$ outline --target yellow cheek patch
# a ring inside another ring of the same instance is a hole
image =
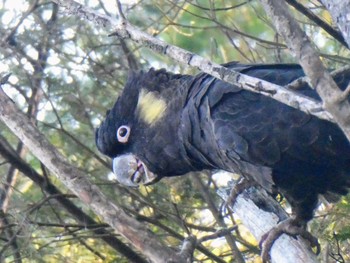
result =
[[[146,89],[141,89],[138,99],[137,108],[140,118],[145,122],[150,125],[152,125],[156,123],[165,113],[165,111],[167,107],[166,101],[155,94],[155,92],[151,92],[144,90]]]

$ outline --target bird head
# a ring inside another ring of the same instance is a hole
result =
[[[157,70],[151,69],[147,72],[132,72],[129,76],[124,89],[112,109],[108,111],[105,119],[97,130],[95,139],[98,150],[113,159],[113,171],[115,175],[115,179],[124,185],[135,187],[141,184],[148,185],[156,182],[164,176],[175,175],[182,169],[177,170],[177,164],[182,157],[182,151],[179,143],[175,142],[179,140],[177,131],[179,124],[181,110],[186,97],[183,90],[186,85],[181,85],[186,82],[187,76],[177,75],[169,73],[164,70]]]

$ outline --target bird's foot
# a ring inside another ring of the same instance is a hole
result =
[[[226,200],[224,206],[226,208],[232,207],[235,203],[238,196],[239,195],[245,190],[253,186],[256,186],[257,184],[255,181],[249,180],[243,177],[242,176],[238,183],[234,186],[232,188],[229,195]]]
[[[315,247],[316,250],[315,253],[318,254],[320,253],[320,245],[316,237],[314,237],[311,233],[306,230],[306,224],[295,218],[289,218],[279,223],[276,227],[275,227],[265,234],[262,237],[259,244],[262,250],[261,253],[262,260],[264,263],[269,261],[270,257],[269,253],[275,241],[284,233],[289,235],[293,237],[300,236],[306,240],[310,242],[311,247]]]

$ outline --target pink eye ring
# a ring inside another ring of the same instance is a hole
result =
[[[128,139],[130,135],[130,127],[125,125],[123,125],[119,127],[117,131],[117,138],[118,142],[123,143],[127,143],[128,141]]]

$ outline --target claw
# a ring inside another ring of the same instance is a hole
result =
[[[279,223],[276,227],[275,227],[265,234],[262,237],[259,244],[262,250],[261,255],[263,263],[269,262],[270,258],[270,251],[275,241],[284,233],[296,238],[298,235],[310,242],[311,247],[316,247],[316,254],[320,254],[320,245],[316,237],[314,237],[311,233],[306,230],[306,224],[295,218],[289,218]]]
[[[226,200],[224,206],[225,208],[229,208],[233,206],[235,203],[238,196],[239,195],[245,190],[253,186],[255,186],[258,184],[254,181],[252,181],[247,179],[243,177],[241,177],[241,178],[237,184],[231,189],[230,194]]]

